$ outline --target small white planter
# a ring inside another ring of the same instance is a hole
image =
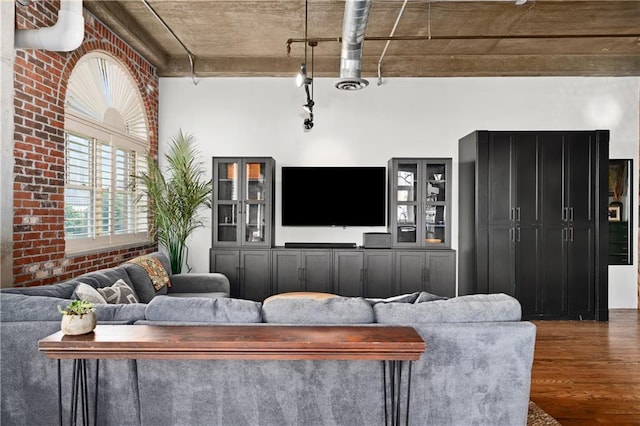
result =
[[[88,333],[93,331],[97,322],[96,312],[93,311],[83,315],[63,315],[61,322],[61,331],[66,335],[79,335]]]

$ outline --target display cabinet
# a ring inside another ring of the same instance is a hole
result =
[[[388,163],[389,183],[389,231],[392,235],[393,246],[409,248],[451,248],[451,167],[452,163],[450,158],[392,158]]]
[[[214,184],[213,197],[213,234],[212,239],[214,247],[245,246],[272,247],[274,239],[274,205],[273,201],[275,172],[275,159],[268,157],[213,157],[213,180]]]

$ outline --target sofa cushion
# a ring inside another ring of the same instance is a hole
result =
[[[477,294],[442,300],[413,304],[404,304],[400,303],[390,304],[377,304],[373,307],[376,322],[390,324],[450,323],[457,322],[465,323],[480,322],[521,321],[521,307],[519,302],[513,297],[501,294]]]
[[[0,296],[4,294],[21,294],[33,296],[37,296],[54,297],[66,299],[72,299],[72,296],[75,289],[80,282],[74,279],[53,285],[46,285],[30,287],[21,287],[5,288],[0,291]]]
[[[97,305],[98,304],[106,304],[107,302],[101,293],[93,287],[88,284],[80,283],[76,288],[73,294],[73,298],[87,301]]]
[[[212,298],[193,297],[177,298],[161,295],[152,299],[146,309],[145,314],[146,320],[157,321],[223,323],[262,323],[261,303],[248,300],[228,298]]]
[[[119,304],[140,303],[133,289],[126,283],[122,280],[117,280],[112,286],[99,288],[96,290],[104,299],[108,304]]]
[[[5,322],[34,321],[60,321],[62,316],[57,307],[64,309],[72,300],[45,296],[30,296],[19,294],[14,294],[2,292],[0,295],[0,321]]]
[[[100,304],[95,306],[98,323],[110,322],[113,323],[127,323],[132,324],[137,321],[145,319],[145,312],[147,305],[139,303],[134,303],[132,304]]]
[[[219,298],[225,298],[229,296],[226,292],[194,292],[184,293],[172,292],[167,294],[168,297],[175,297],[179,298],[192,297],[208,298],[212,299]]]
[[[295,324],[357,324],[372,323],[374,318],[371,305],[364,298],[338,297],[321,299],[305,298],[276,298],[265,302],[262,307],[264,321],[268,323]]]

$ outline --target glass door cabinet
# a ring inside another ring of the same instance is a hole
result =
[[[388,163],[389,183],[389,232],[391,233],[394,247],[450,248],[451,222],[450,195],[451,175],[451,158],[392,158]]]
[[[271,247],[273,243],[274,211],[273,194],[275,171],[275,161],[268,157],[239,157],[235,158],[225,157],[213,157],[213,164],[213,246],[248,246]]]

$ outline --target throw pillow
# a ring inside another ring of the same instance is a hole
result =
[[[440,300],[446,300],[449,298],[440,296],[423,291],[419,295],[417,299],[416,299],[414,303],[419,303],[435,301]]]
[[[103,296],[107,303],[112,304],[117,304],[140,303],[134,291],[126,282],[120,279],[111,286],[97,289],[98,292]]]
[[[80,283],[76,287],[72,296],[73,299],[77,299],[84,300],[90,302],[94,304],[106,304],[107,302],[100,292],[90,285],[84,283]]]
[[[417,299],[419,295],[418,291],[413,293],[404,294],[387,298],[366,298],[367,302],[369,302],[372,306],[381,303],[414,303]]]
[[[289,292],[285,293],[282,293],[270,296],[263,301],[263,305],[271,301],[281,299],[305,299],[322,300],[326,299],[339,297],[338,295],[330,293],[314,292]]]
[[[155,291],[158,291],[166,285],[171,288],[170,280],[166,270],[165,269],[160,260],[152,256],[146,255],[148,256],[141,256],[130,260],[126,263],[136,264],[144,269],[152,283]]]

